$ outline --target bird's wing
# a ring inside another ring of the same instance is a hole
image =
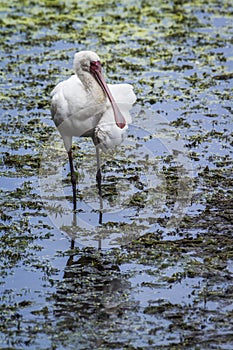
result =
[[[51,114],[54,121],[57,126],[64,120],[72,115],[74,111],[78,111],[83,108],[83,104],[86,100],[86,96],[85,96],[83,87],[80,81],[75,74],[70,77],[70,78],[57,84],[51,93],[52,100],[51,107]]]
[[[118,105],[123,104],[131,108],[134,103],[135,103],[136,99],[136,97],[133,90],[133,86],[129,84],[118,84],[112,85],[114,84],[108,84],[108,86],[115,100]]]

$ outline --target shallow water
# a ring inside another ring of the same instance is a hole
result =
[[[46,1],[2,1],[1,43],[2,47],[1,124],[1,244],[1,349],[231,349],[233,344],[232,183],[232,20],[233,8],[230,1],[191,2],[177,1],[172,2],[126,1]],[[127,82],[133,84],[138,99],[132,110],[133,121],[123,146],[113,154],[103,155],[103,215],[100,223],[100,203],[95,181],[95,151],[90,139],[75,140],[74,149],[78,183],[78,210],[75,218],[72,213],[72,201],[67,158],[60,138],[51,120],[49,109],[51,91],[55,84],[72,74],[73,53],[83,49],[91,49],[101,56],[108,81],[112,83]],[[75,247],[70,241],[75,238]]]

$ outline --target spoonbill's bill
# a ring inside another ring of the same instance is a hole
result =
[[[68,154],[71,174],[71,180],[73,192],[73,208],[76,209],[76,178],[73,164],[72,147],[72,136],[87,136],[91,137],[96,147],[97,163],[97,181],[100,189],[101,179],[99,148],[104,151],[114,148],[122,142],[123,136],[131,120],[129,111],[136,99],[133,88],[130,84],[106,84],[103,74],[99,56],[95,53],[91,51],[82,51],[75,54],[74,59],[74,68],[75,74],[68,79],[59,83],[51,93],[52,98],[51,111],[52,117],[57,128],[62,136],[65,148]]]

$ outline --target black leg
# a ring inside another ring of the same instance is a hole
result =
[[[102,218],[103,206],[102,191],[101,182],[102,178],[101,173],[100,160],[100,156],[98,146],[96,148],[97,167],[97,172],[96,177],[98,189],[100,203],[99,220],[99,224],[102,225]]]
[[[100,195],[101,191],[101,182],[102,178],[101,175],[101,171],[102,170],[98,169],[96,175],[96,179],[98,187],[99,193]]]
[[[76,177],[74,169],[73,162],[72,150],[70,149],[68,152],[68,156],[69,160],[71,175],[71,181],[73,193],[73,209],[75,212],[76,208],[76,200],[77,202],[76,195]]]
[[[73,238],[71,241],[71,245],[70,249],[73,250],[75,246],[75,240]]]
[[[99,195],[102,196],[101,186],[101,182],[102,178],[101,173],[100,158],[98,146],[96,148],[97,167],[97,169],[96,178],[98,187]]]

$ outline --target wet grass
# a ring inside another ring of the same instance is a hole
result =
[[[149,1],[62,1],[2,1],[1,35],[2,59],[0,168],[1,200],[1,307],[0,319],[1,349],[230,349],[233,342],[233,320],[232,181],[232,21],[233,9],[230,1],[180,1],[168,2],[158,1],[155,6]],[[95,184],[95,150],[86,138],[74,145],[78,183],[78,205],[77,216],[70,216],[71,192],[66,156],[60,139],[50,118],[50,92],[56,83],[71,75],[74,52],[83,49],[95,50],[100,56],[110,83],[128,82],[133,84],[138,98],[137,103],[132,112],[134,124],[129,131],[129,137],[118,153],[103,158],[103,216],[100,224],[98,191]],[[101,237],[103,250],[95,249]],[[76,238],[75,246],[70,246],[70,237]]]

